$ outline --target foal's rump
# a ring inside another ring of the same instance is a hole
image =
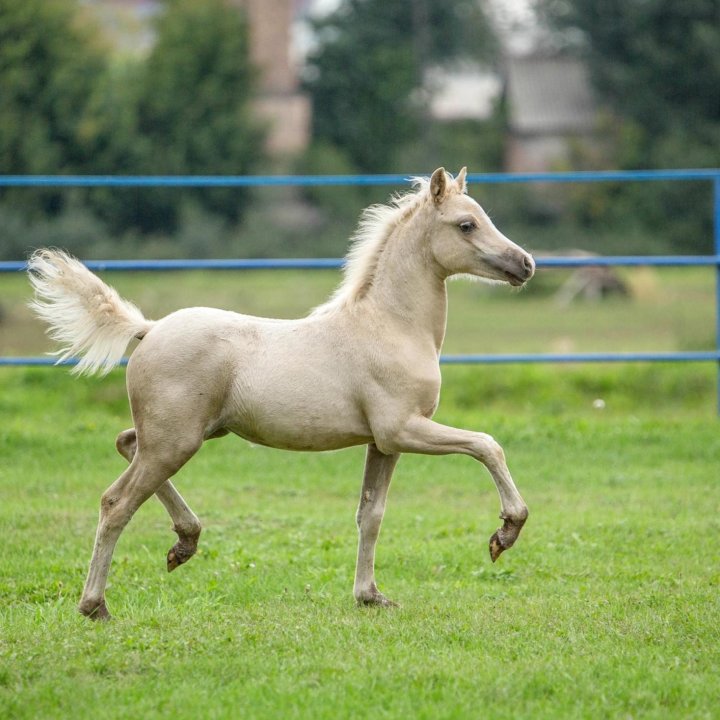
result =
[[[233,364],[227,341],[237,333],[232,330],[235,313],[199,307],[185,309],[172,313],[158,321],[135,349],[128,363],[126,381],[133,417],[140,435],[191,435],[201,440],[210,437],[223,427],[222,419],[229,389],[232,383]]]

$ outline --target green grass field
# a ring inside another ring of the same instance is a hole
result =
[[[491,433],[503,444],[511,470],[532,513],[519,542],[493,566],[486,543],[498,524],[499,503],[488,472],[468,458],[405,456],[396,470],[378,550],[378,584],[402,607],[392,610],[358,609],[351,598],[356,538],[354,515],[362,468],[362,448],[327,454],[294,454],[253,447],[233,437],[210,442],[177,476],[177,486],[205,525],[197,557],[170,575],[165,572],[165,554],[174,540],[170,520],[155,499],[143,506],[118,543],[107,591],[113,622],[92,624],[75,611],[90,556],[100,494],[125,466],[113,447],[115,435],[130,424],[121,369],[104,379],[72,379],[65,369],[0,369],[0,718],[716,718],[720,704],[720,425],[715,415],[715,367],[696,365],[541,367],[446,367],[438,420]],[[639,279],[636,300],[558,310],[550,293],[503,294],[473,285],[453,284],[448,352],[548,350],[558,338],[569,338],[574,350],[700,349],[712,342],[712,275],[670,272]],[[196,301],[267,314],[292,314],[322,300],[337,278],[320,274],[310,282],[288,273],[282,293],[269,275],[233,276],[237,283],[200,274],[183,277],[114,276],[111,281],[152,316]],[[2,278],[2,354],[31,354],[49,347],[21,308],[28,290],[19,278]]]

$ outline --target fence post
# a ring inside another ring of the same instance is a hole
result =
[[[720,354],[720,174],[716,174],[713,180],[713,218],[714,234],[715,272],[716,294],[716,349]],[[717,394],[718,414],[720,417],[720,359],[718,359],[717,366]]]

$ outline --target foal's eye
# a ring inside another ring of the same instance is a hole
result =
[[[464,221],[459,224],[460,231],[464,234],[469,234],[475,230],[476,226],[474,222],[470,221]]]

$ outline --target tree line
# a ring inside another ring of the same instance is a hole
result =
[[[140,61],[119,60],[104,48],[88,17],[79,14],[77,3],[58,0],[0,0],[0,82],[3,90],[0,111],[0,165],[7,174],[241,174],[254,172],[261,160],[262,130],[250,112],[254,78],[248,59],[247,29],[244,16],[217,0],[199,3],[183,0],[169,3],[157,22],[157,39],[148,56]],[[176,230],[187,202],[235,220],[243,209],[243,195],[219,190],[187,191],[131,191],[120,195],[114,190],[69,193],[21,190],[4,192],[3,202],[32,218],[60,215],[74,204],[81,205],[115,234],[132,230],[144,233]]]
[[[271,172],[272,162],[263,152],[264,129],[251,111],[258,75],[250,60],[247,22],[241,10],[223,0],[165,0],[155,26],[155,41],[147,55],[124,57],[110,51],[89,14],[74,0],[0,0],[0,172],[9,174],[249,174]],[[404,4],[378,0],[344,0],[334,12],[314,22],[316,45],[307,60],[303,83],[314,107],[310,149],[288,169],[306,173],[426,172],[441,164],[487,171],[501,170],[506,127],[503,97],[489,121],[436,122],[430,117],[427,70],[463,57],[501,68],[500,47],[482,3],[475,0],[412,0]],[[720,166],[720,0],[541,0],[539,6],[555,47],[584,56],[604,110],[598,121],[606,140],[600,153],[578,148],[573,160],[576,167],[703,167]],[[274,227],[262,194],[240,189],[95,189],[0,189],[0,256],[20,258],[30,246],[50,243],[97,255],[322,254],[343,252],[347,227],[362,206],[383,196],[370,189],[309,190],[300,200],[316,208],[305,239],[313,245],[300,247],[297,224]],[[511,226],[534,226],[534,233],[550,223],[560,245],[580,236],[611,238],[616,229],[625,229],[690,253],[709,248],[711,194],[704,183],[653,188],[612,185],[574,187],[559,205],[521,189],[485,193]]]
[[[589,161],[593,169],[627,169],[700,168],[720,167],[720,0],[540,0],[542,15],[558,46],[585,59],[596,92],[606,111],[601,126],[606,139],[603,154],[577,159],[580,166]],[[712,250],[712,189],[708,182],[654,183],[652,187],[628,184],[578,188],[574,192],[577,221],[591,228],[614,227],[631,235],[642,231],[658,249],[692,253]]]

